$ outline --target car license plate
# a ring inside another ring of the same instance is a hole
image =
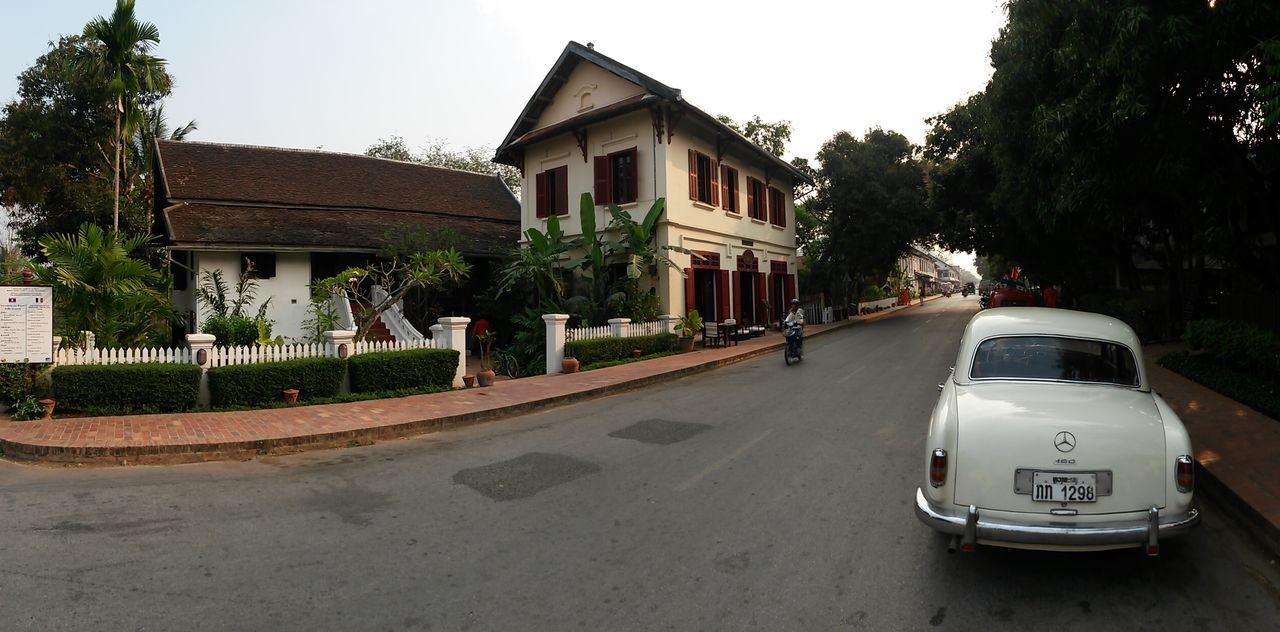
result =
[[[1035,471],[1033,475],[1033,486],[1032,495],[1034,501],[1047,502],[1097,502],[1097,477],[1095,473],[1089,472],[1047,472]]]

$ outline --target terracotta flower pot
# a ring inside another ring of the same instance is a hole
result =
[[[679,350],[683,352],[691,352],[693,349],[694,341],[694,337],[690,336],[688,337],[679,337],[677,340]]]
[[[476,375],[468,374],[463,376],[464,384],[466,388],[471,388],[476,386],[477,380]]]
[[[575,358],[569,357],[562,360],[562,369],[564,373],[574,373],[578,371],[581,363]]]
[[[480,387],[488,387],[492,385],[496,375],[493,370],[483,370],[478,372],[476,376]]]
[[[284,401],[288,404],[292,404],[298,402],[299,393],[299,389],[283,389],[283,395]]]
[[[48,420],[52,419],[56,401],[52,399],[43,399],[38,402],[45,407],[45,413],[41,420]]]
[[[633,349],[632,352],[632,358],[636,358],[637,359],[641,357],[643,353],[644,352],[640,349]]]

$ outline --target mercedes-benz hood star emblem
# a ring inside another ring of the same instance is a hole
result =
[[[1054,441],[1054,446],[1061,452],[1069,452],[1073,450],[1077,442],[1076,437],[1070,432],[1063,431],[1056,434]]]

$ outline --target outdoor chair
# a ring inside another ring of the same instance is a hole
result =
[[[714,322],[704,322],[702,336],[703,347],[712,346],[718,347],[728,343],[727,334],[728,330],[723,324]]]
[[[738,325],[736,319],[726,319],[720,326],[724,331],[724,340],[726,347],[730,344],[737,345],[740,339],[740,330]]]

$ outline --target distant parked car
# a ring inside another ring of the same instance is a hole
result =
[[[952,375],[940,386],[941,394],[933,412],[926,444],[924,483],[916,492],[916,516],[928,526],[952,537],[949,550],[973,551],[977,544],[1057,550],[1095,550],[1140,546],[1150,555],[1158,555],[1161,539],[1185,533],[1200,521],[1194,502],[1194,465],[1191,441],[1179,417],[1149,385],[1137,336],[1125,323],[1107,316],[1066,310],[1015,307],[981,311],[971,319],[964,333]]]

